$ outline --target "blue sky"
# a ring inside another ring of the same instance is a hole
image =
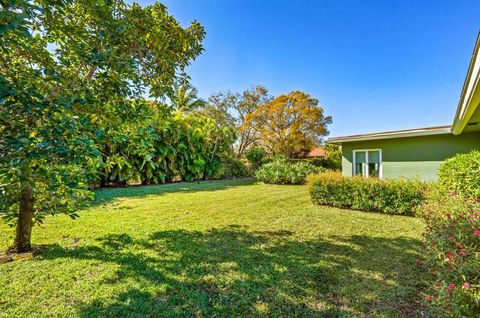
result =
[[[333,116],[333,123],[330,127],[330,136],[451,124],[454,115],[480,23],[480,1],[441,0],[431,1],[343,1],[337,0],[325,1],[207,0],[163,0],[173,15],[185,26],[192,20],[197,20],[206,28],[205,51],[189,68],[193,86],[198,88],[200,96],[207,97],[213,92],[224,90],[239,92],[258,84],[264,85],[275,95],[300,89],[319,99],[327,114]],[[143,6],[152,2],[139,1]]]

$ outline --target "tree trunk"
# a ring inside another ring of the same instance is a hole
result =
[[[19,208],[19,212],[16,230],[16,235],[14,245],[16,252],[21,253],[31,251],[31,234],[33,225],[34,207],[34,203],[33,190],[30,184],[26,184],[22,190],[20,196]]]

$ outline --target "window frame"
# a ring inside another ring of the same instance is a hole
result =
[[[368,168],[369,160],[369,152],[378,151],[379,153],[379,179],[383,179],[383,162],[382,149],[356,149],[354,150],[353,151],[353,176],[356,176],[356,153],[359,152],[364,152],[366,157],[366,161],[367,167],[366,172],[366,176],[362,176],[365,177],[369,177],[370,172]]]

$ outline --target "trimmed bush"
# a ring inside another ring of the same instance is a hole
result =
[[[328,172],[310,176],[308,179],[308,189],[313,202],[317,204],[367,211],[376,211],[391,214],[414,215],[416,210],[421,204],[424,198],[424,194],[428,184],[415,179],[400,179],[382,180],[374,178],[352,177],[343,177],[339,172]]]
[[[452,191],[458,194],[474,198],[480,198],[480,151],[475,150],[464,154],[458,154],[444,162],[439,169],[439,183],[449,191]]]
[[[313,166],[313,165],[306,162],[289,162],[284,159],[277,159],[272,162],[265,164],[258,169],[256,174],[256,178],[266,183],[279,184],[304,184],[307,176],[325,170],[322,168]]]
[[[431,283],[423,298],[430,306],[432,317],[479,317],[480,307],[480,202],[452,194],[448,194],[442,189],[431,193],[419,211],[419,216],[425,220],[426,226],[424,237],[425,241],[424,258],[421,264],[431,275]]]

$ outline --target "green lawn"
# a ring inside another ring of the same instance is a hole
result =
[[[418,314],[417,293],[421,287],[422,275],[414,262],[421,252],[420,234],[424,225],[419,219],[314,206],[311,202],[304,186],[288,186],[266,185],[250,180],[234,180],[103,190],[97,192],[95,206],[81,212],[78,221],[63,216],[48,218],[43,227],[34,228],[34,243],[48,245],[48,249],[41,255],[0,265],[0,317],[73,317],[229,317],[233,316],[274,317],[381,317],[414,316]],[[5,249],[12,241],[12,230],[0,223],[0,249]]]

